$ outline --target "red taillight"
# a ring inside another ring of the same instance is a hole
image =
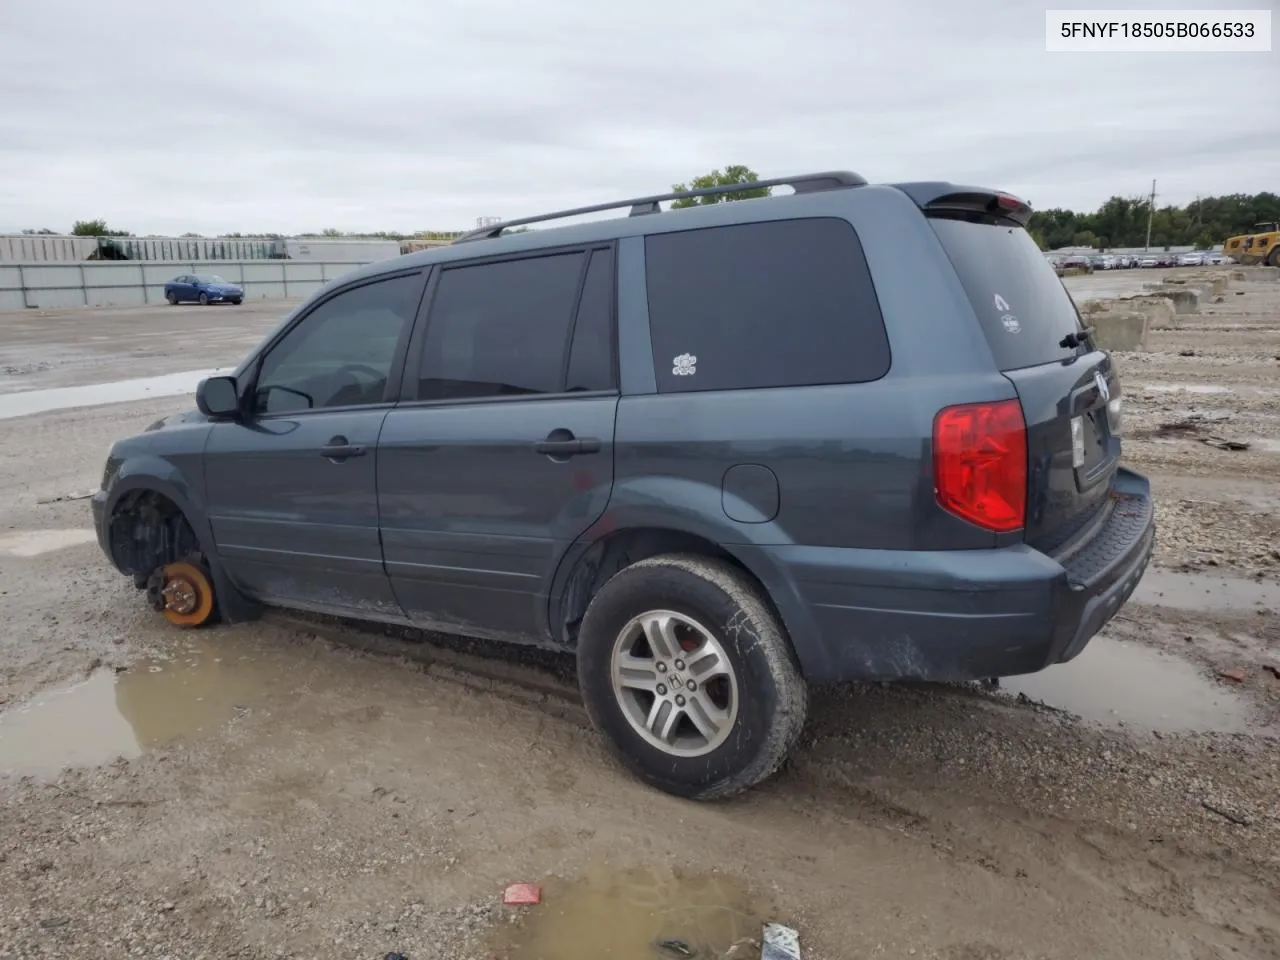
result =
[[[935,416],[933,432],[934,483],[938,503],[946,510],[980,527],[996,532],[1011,532],[1024,526],[1026,509],[1027,449],[1025,422],[1019,400],[960,405],[945,408]]]
[[[1015,196],[1001,194],[996,197],[997,205],[1001,208],[1007,210],[1018,210],[1025,206],[1024,202]]]

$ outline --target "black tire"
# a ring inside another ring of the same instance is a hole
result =
[[[694,555],[664,555],[640,561],[615,574],[593,597],[582,623],[577,654],[580,688],[592,724],[603,733],[613,754],[639,779],[665,792],[690,799],[713,800],[741,793],[769,778],[781,767],[803,731],[809,694],[783,629],[752,582],[737,569],[724,562]],[[725,740],[705,754],[694,757],[672,755],[646,740],[632,725],[614,688],[612,666],[613,649],[629,623],[645,612],[666,610],[701,623],[719,644],[732,667],[737,686],[737,712]]]
[[[237,306],[241,304],[243,300],[239,299],[233,299],[230,301],[232,305],[236,305]]]
[[[168,292],[165,296],[167,300],[170,305],[178,305],[179,301],[177,295],[172,292]]]
[[[1276,267],[1280,267],[1280,243],[1278,243],[1271,251],[1266,261],[1269,266]]]
[[[201,306],[205,306],[209,305],[209,296],[205,293],[201,293],[199,296],[199,303]]]

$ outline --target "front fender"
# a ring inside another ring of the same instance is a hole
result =
[[[121,501],[131,493],[154,492],[167,498],[182,511],[194,534],[210,570],[223,619],[229,623],[254,619],[257,609],[244,598],[229,580],[217,550],[204,499],[203,474],[198,468],[200,453],[191,457],[196,470],[195,482],[176,463],[153,453],[142,453],[125,459],[105,493],[99,538],[108,551],[109,559],[115,564],[115,557],[110,555],[110,526]]]
[[[202,484],[197,489],[174,463],[153,454],[144,454],[125,460],[117,472],[107,492],[104,522],[109,524],[121,500],[129,494],[141,491],[154,491],[171,500],[184,514],[206,555],[213,555],[215,546],[204,503]]]

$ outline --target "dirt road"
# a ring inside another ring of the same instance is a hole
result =
[[[608,760],[574,696],[570,665],[552,656],[488,661],[486,648],[275,616],[253,624],[180,635],[152,613],[91,543],[84,492],[96,486],[107,444],[190,402],[133,390],[121,401],[118,386],[68,394],[67,388],[229,366],[284,314],[287,304],[0,317],[0,681],[0,957],[375,958],[655,958],[654,938],[681,938],[710,959],[772,919],[798,928],[807,958],[900,957],[970,959],[1280,957],[1280,283],[1235,282],[1222,302],[1151,336],[1151,353],[1117,355],[1127,400],[1126,461],[1150,475],[1159,495],[1160,551],[1135,603],[1076,662],[990,689],[930,686],[851,686],[817,693],[802,748],[779,778],[728,804],[692,805],[642,788]],[[519,909],[499,905],[509,881],[544,883],[543,904]],[[1200,441],[1217,437],[1250,445],[1227,451]],[[160,392],[189,390],[170,378]]]

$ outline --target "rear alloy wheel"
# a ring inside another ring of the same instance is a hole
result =
[[[165,294],[166,299],[170,305],[177,305],[179,301],[175,292],[169,292]]]
[[[209,305],[209,296],[205,293],[201,293],[199,296],[199,301],[200,305],[205,306]]]
[[[694,799],[717,799],[745,791],[771,776],[782,764],[803,730],[808,693],[781,627],[751,581],[731,564],[698,556],[668,555],[643,560],[617,573],[593,597],[580,629],[578,654],[579,680],[588,713],[620,761],[642,780],[666,792]]]

